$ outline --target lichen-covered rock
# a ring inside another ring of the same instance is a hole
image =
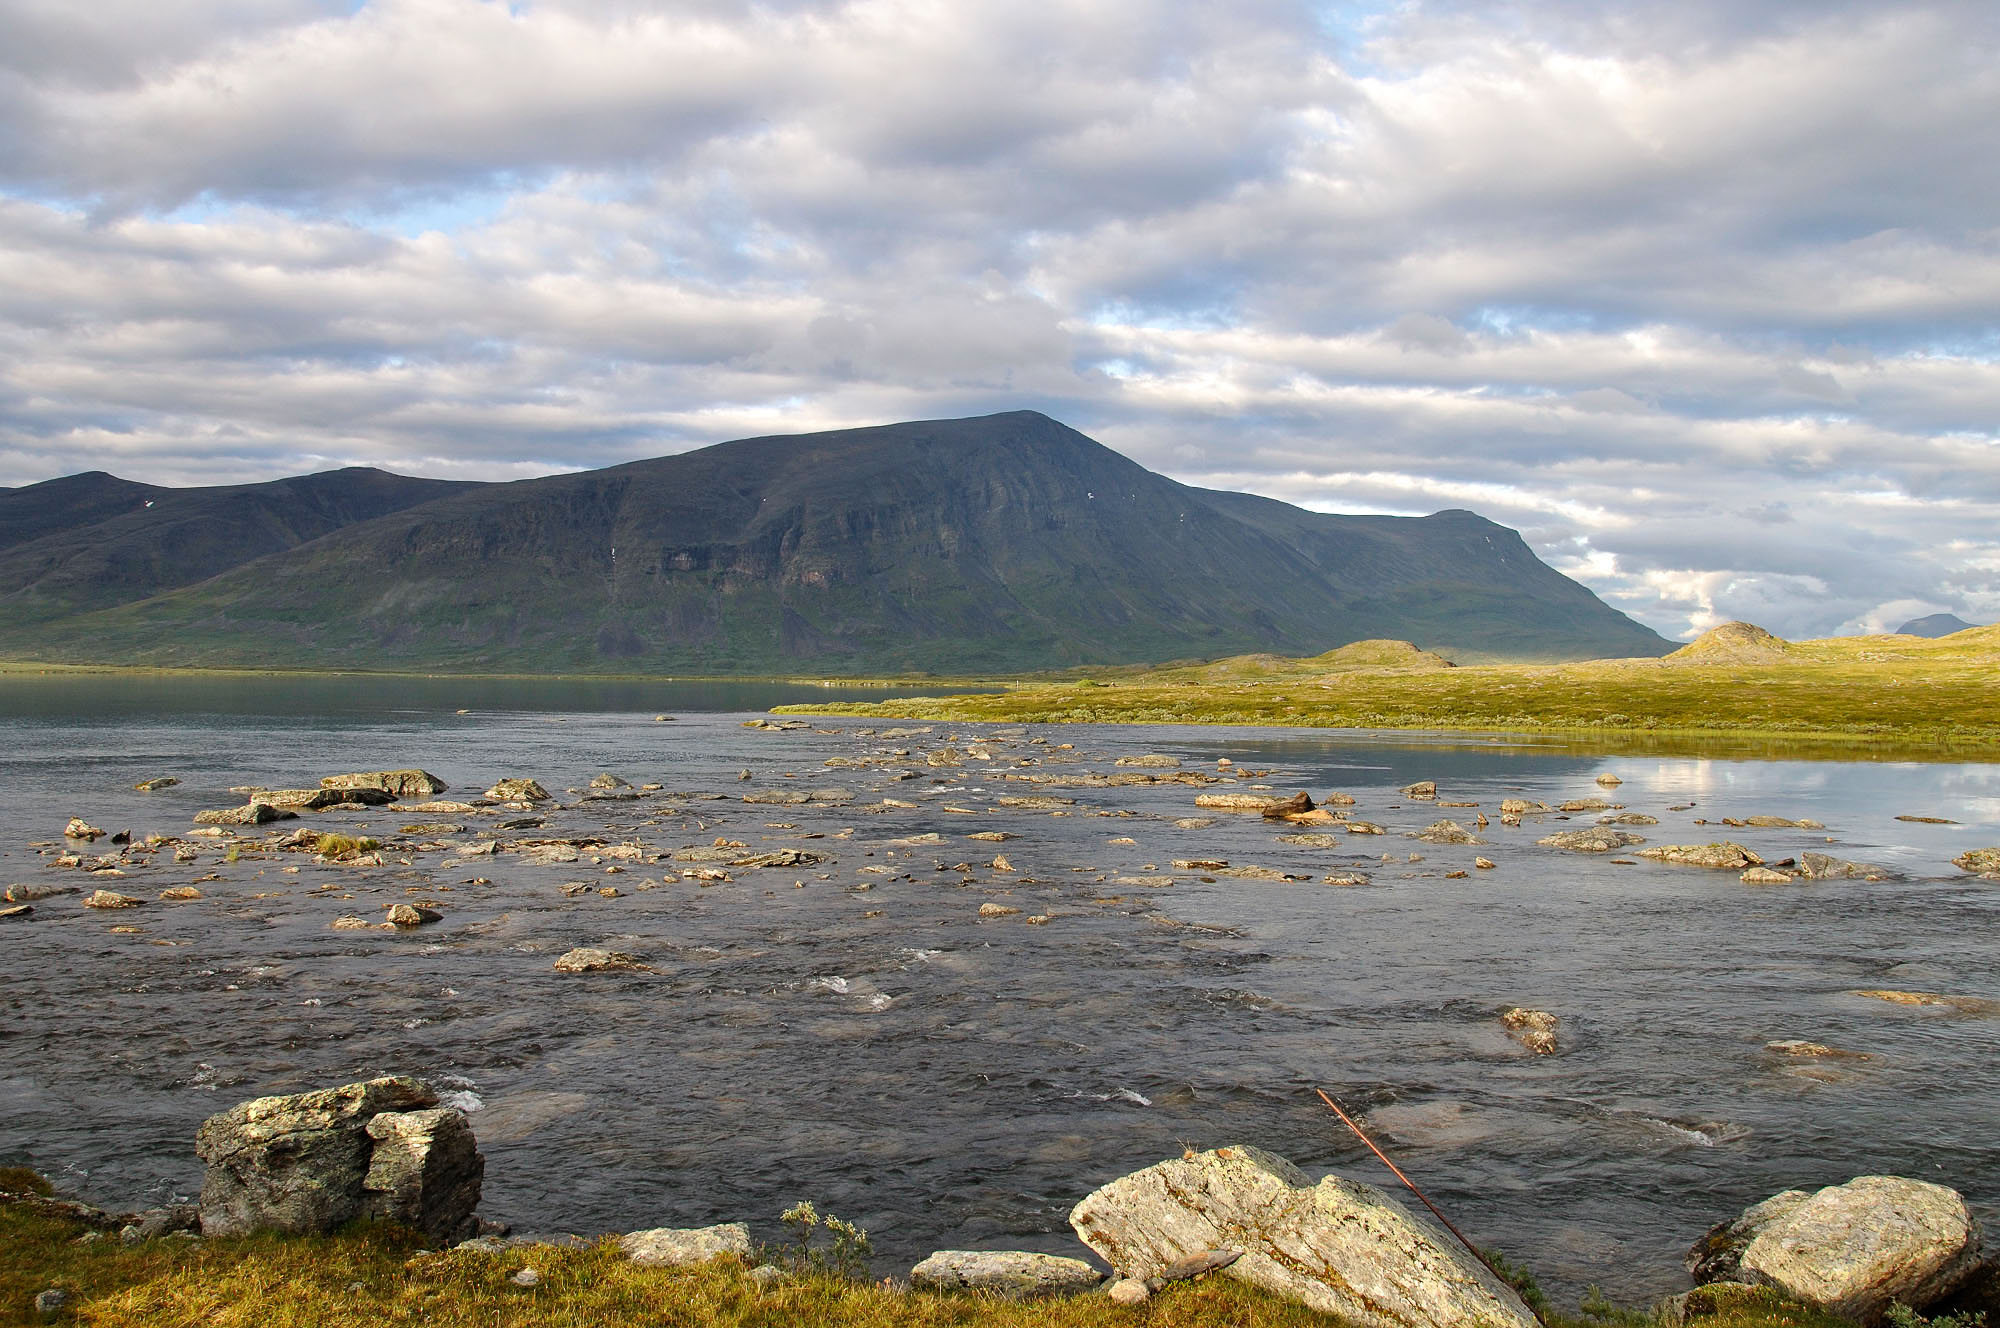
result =
[[[1778,885],[1789,884],[1793,878],[1786,872],[1762,866],[1747,868],[1740,875],[1739,879],[1743,884],[1760,885]]]
[[[1500,809],[1503,815],[1545,814],[1550,810],[1547,804],[1539,801],[1517,798],[1502,799]]]
[[[163,776],[145,780],[137,783],[133,786],[135,791],[146,792],[156,791],[177,785],[181,782],[177,777],[169,776]]]
[[[1425,780],[1415,782],[1400,789],[1403,796],[1412,800],[1431,800],[1437,798],[1438,790],[1436,781]]]
[[[1827,854],[1806,851],[1799,858],[1800,874],[1808,879],[1822,880],[1831,879],[1848,879],[1870,881],[1888,880],[1892,874],[1888,869],[1870,864],[1839,859]]]
[[[1028,1300],[1075,1294],[1095,1288],[1103,1279],[1103,1274],[1085,1261],[1039,1253],[1016,1251],[935,1251],[912,1269],[909,1282],[914,1289],[983,1292],[1011,1300]]]
[[[322,788],[337,790],[377,789],[395,797],[431,796],[447,791],[449,786],[442,780],[422,769],[403,769],[331,775],[320,780]]]
[[[94,826],[79,817],[71,817],[65,827],[63,836],[67,839],[93,841],[107,833],[100,828]]]
[[[1739,1281],[1774,1287],[1794,1298],[1864,1324],[1879,1324],[1893,1301],[1921,1310],[1948,1295],[1977,1270],[1980,1260],[1980,1230],[1960,1194],[1944,1186],[1894,1176],[1865,1176],[1813,1192],[1787,1190],[1745,1210],[1738,1218],[1713,1228],[1689,1250],[1684,1263],[1697,1282]]]
[[[1487,842],[1456,822],[1449,819],[1442,819],[1432,824],[1415,836],[1422,841],[1440,844],[1480,845]]]
[[[131,908],[140,906],[144,901],[138,898],[103,889],[93,891],[83,902],[85,907],[110,910]]]
[[[1444,1231],[1372,1186],[1331,1175],[1312,1186],[1284,1159],[1255,1148],[1237,1146],[1171,1159],[1104,1185],[1076,1205],[1069,1218],[1080,1239],[1127,1278],[1153,1278],[1186,1258],[1223,1247],[1244,1251],[1223,1273],[1367,1328],[1535,1328],[1535,1320],[1516,1293],[1458,1247]]]
[[[1994,879],[2000,879],[2000,847],[1988,847],[1969,850],[1953,859],[1953,864],[1963,870]]]
[[[1661,845],[1639,851],[1639,856],[1659,861],[1699,867],[1740,871],[1749,867],[1763,865],[1763,858],[1741,845],[1728,841],[1704,845]]]
[[[484,1163],[467,1117],[455,1108],[435,1107],[406,1112],[381,1112],[367,1122],[366,1132],[373,1144],[363,1183],[365,1217],[401,1222],[443,1241],[459,1241],[477,1233],[476,1209],[483,1184]]]
[[[264,1229],[297,1234],[326,1233],[360,1216],[392,1216],[417,1224],[439,1239],[459,1239],[477,1202],[483,1165],[463,1115],[437,1106],[436,1096],[422,1083],[406,1077],[387,1077],[307,1093],[253,1099],[206,1120],[197,1131],[196,1150],[207,1166],[200,1200],[201,1228],[205,1236],[233,1236]],[[385,1123],[378,1134],[370,1127],[386,1114],[410,1117]]]
[[[498,801],[522,801],[535,802],[552,800],[551,795],[536,781],[530,778],[503,778],[486,791],[485,796]]]
[[[442,914],[433,909],[407,903],[398,903],[387,908],[386,921],[391,925],[398,928],[413,928],[437,922],[442,919]]]
[[[555,961],[553,967],[558,972],[577,973],[625,970],[650,971],[636,955],[594,947],[576,947],[566,952]]]
[[[1550,1055],[1558,1050],[1557,1030],[1561,1024],[1559,1018],[1551,1012],[1523,1007],[1511,1007],[1501,1013],[1501,1023],[1515,1040],[1528,1050],[1538,1055]]]
[[[1557,832],[1539,839],[1538,844],[1569,851],[1599,853],[1616,851],[1646,841],[1643,836],[1603,826]]]
[[[747,1225],[740,1223],[729,1223],[700,1228],[657,1228],[627,1233],[618,1238],[619,1248],[634,1264],[659,1267],[675,1267],[693,1265],[724,1257],[750,1258],[752,1251]]]
[[[255,795],[256,802],[283,809],[314,811],[351,804],[374,806],[385,805],[391,801],[391,794],[379,788],[361,786],[357,787],[331,787],[263,790]]]
[[[196,824],[212,826],[260,825],[282,819],[296,819],[296,812],[278,808],[264,802],[253,801],[243,806],[199,811],[193,818]]]

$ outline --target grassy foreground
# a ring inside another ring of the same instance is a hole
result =
[[[999,693],[781,707],[791,713],[829,713],[943,721],[1190,723],[1570,734],[1615,742],[1671,737],[1737,739],[1860,748],[1927,749],[1961,758],[2000,755],[2000,626],[1979,628],[1934,640],[1890,635],[1789,643],[1745,624],[1728,624],[1663,659],[1602,660],[1552,665],[1456,666],[1402,642],[1363,642],[1305,660],[1255,654],[1209,663],[1015,683]]]
[[[587,1248],[530,1247],[496,1255],[423,1249],[420,1235],[398,1228],[358,1224],[332,1237],[256,1237],[209,1241],[170,1237],[125,1245],[114,1232],[97,1235],[75,1220],[0,1202],[0,1324],[40,1323],[33,1298],[50,1287],[65,1287],[74,1297],[57,1321],[120,1328],[214,1325],[218,1328],[338,1328],[419,1323],[437,1328],[550,1328],[628,1324],[777,1328],[803,1324],[840,1328],[1336,1328],[1340,1321],[1219,1276],[1169,1287],[1142,1307],[1125,1309],[1098,1295],[1023,1305],[982,1296],[902,1292],[819,1274],[760,1289],[740,1263],[725,1260],[690,1269],[648,1269],[628,1263],[609,1240]],[[1761,1292],[1720,1300],[1701,1324],[1722,1328],[1853,1328],[1841,1321]],[[1551,1328],[1629,1328],[1652,1321],[1637,1313],[1591,1304],[1583,1317],[1549,1315]],[[533,1268],[540,1283],[526,1288],[509,1280],[523,1268]]]

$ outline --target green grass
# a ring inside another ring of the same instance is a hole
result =
[[[780,707],[786,713],[828,713],[936,721],[1081,722],[1227,724],[1568,734],[1606,744],[1670,749],[1662,739],[1711,740],[1707,745],[1778,743],[1850,756],[1870,747],[1907,755],[1989,758],[2000,751],[2000,626],[1931,641],[1908,637],[1837,638],[1745,652],[1693,647],[1664,659],[1603,660],[1555,665],[1489,665],[1447,668],[1414,658],[1383,668],[1366,652],[1352,665],[1330,655],[1297,661],[1265,655],[1084,679],[1023,680],[988,694]]]

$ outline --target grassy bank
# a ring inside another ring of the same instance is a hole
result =
[[[609,1240],[586,1248],[529,1247],[498,1254],[425,1251],[420,1236],[398,1228],[357,1225],[331,1237],[254,1237],[206,1242],[169,1236],[126,1246],[115,1232],[96,1234],[79,1221],[0,1203],[0,1324],[38,1323],[33,1298],[51,1287],[65,1288],[73,1298],[58,1320],[115,1328],[200,1324],[228,1328],[320,1328],[407,1323],[442,1328],[545,1328],[616,1324],[766,1328],[804,1324],[836,1328],[1333,1328],[1340,1322],[1219,1276],[1171,1286],[1142,1307],[1124,1310],[1099,1294],[1022,1306],[986,1297],[903,1292],[817,1274],[761,1289],[738,1262],[720,1261],[692,1269],[648,1269],[628,1263]],[[1724,1303],[1703,1323],[1718,1328],[1852,1328],[1821,1314],[1760,1294]],[[1644,1316],[1595,1303],[1581,1316],[1551,1315],[1552,1328],[1625,1328],[1649,1321]],[[529,1267],[540,1280],[530,1288],[510,1280]]]
[[[1752,630],[1718,632],[1665,659],[1604,660],[1554,665],[1454,666],[1398,643],[1367,643],[1307,659],[1247,656],[1205,664],[1021,683],[987,694],[783,707],[784,711],[947,721],[1190,723],[1565,734],[1602,744],[1653,746],[1778,742],[1821,747],[1827,755],[1868,755],[1868,748],[1969,759],[2000,758],[2000,626],[1933,640],[1896,636],[1787,643]]]

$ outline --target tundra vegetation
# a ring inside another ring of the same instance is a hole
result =
[[[1493,664],[1460,667],[1406,642],[1363,641],[1306,659],[1255,653],[1211,662],[1016,680],[991,693],[783,707],[784,711],[955,721],[1223,724],[1572,734],[1608,744],[1647,748],[1777,742],[1804,754],[1822,744],[1827,755],[1864,756],[1875,750],[1990,759],[2000,748],[2000,626],[1982,627],[1933,640],[1897,635],[1787,642],[1748,624],[1732,622],[1663,658],[1612,659],[1549,665]]]

